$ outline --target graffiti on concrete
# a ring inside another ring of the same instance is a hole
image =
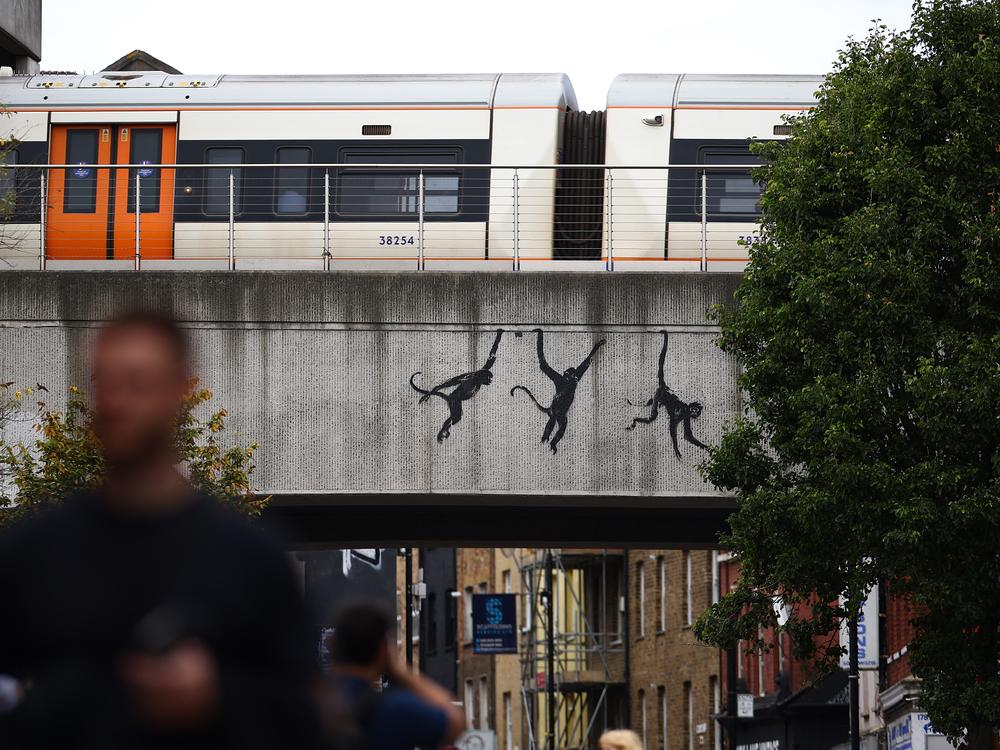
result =
[[[539,402],[528,387],[516,384],[510,391],[511,397],[519,390],[525,393],[539,410],[548,417],[541,438],[541,443],[548,443],[550,450],[555,454],[558,450],[558,445],[567,430],[569,410],[574,401],[578,384],[589,368],[594,357],[602,346],[606,343],[606,339],[601,339],[580,364],[575,367],[570,367],[560,373],[550,366],[545,357],[544,350],[544,335],[542,329],[533,329],[537,336],[536,342],[538,362],[541,370],[552,382],[555,389],[550,405],[546,407]]]
[[[383,550],[380,548],[361,548],[359,549],[345,549],[341,551],[342,557],[342,572],[345,577],[349,575],[355,560],[363,563],[377,570],[381,568]]]
[[[634,430],[638,424],[650,424],[656,420],[662,407],[666,412],[669,420],[669,428],[675,455],[679,460],[681,456],[677,434],[679,425],[683,425],[683,436],[687,442],[697,447],[707,450],[707,446],[695,437],[690,423],[702,414],[702,406],[698,401],[683,402],[665,383],[665,362],[668,345],[668,331],[661,331],[663,341],[658,362],[658,385],[652,397],[643,404],[636,404],[629,400],[626,402],[631,406],[651,407],[647,416],[636,416],[625,430]]]
[[[419,371],[412,374],[409,381],[412,388],[421,394],[418,403],[423,403],[429,400],[432,395],[438,397],[446,402],[448,409],[448,416],[437,434],[437,441],[441,443],[450,436],[451,427],[459,423],[463,416],[463,403],[476,395],[482,386],[489,385],[493,378],[492,368],[496,360],[503,329],[498,329],[489,356],[482,368],[455,376],[428,390],[420,387],[414,381],[417,375],[423,374]],[[453,389],[449,392],[444,391],[449,388]]]

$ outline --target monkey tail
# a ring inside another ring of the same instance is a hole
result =
[[[443,397],[439,392],[431,390],[426,390],[415,384],[414,379],[416,376],[422,374],[420,370],[411,375],[409,382],[413,389],[422,395],[420,399],[421,403],[427,400],[431,396],[437,395]]]
[[[526,393],[539,410],[548,415],[551,415],[551,407],[546,407],[539,403],[530,390],[526,387],[522,385],[516,385],[510,389],[510,395],[513,396],[516,391],[520,390]]]

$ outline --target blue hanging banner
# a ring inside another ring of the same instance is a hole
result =
[[[475,654],[517,654],[517,629],[516,594],[474,594],[472,598],[473,650]]]

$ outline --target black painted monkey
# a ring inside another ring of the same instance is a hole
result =
[[[648,424],[656,420],[661,407],[666,410],[669,420],[669,427],[675,455],[681,459],[678,443],[677,430],[679,425],[683,424],[685,440],[691,444],[706,450],[709,448],[695,437],[691,425],[691,421],[698,418],[702,411],[702,405],[696,401],[688,403],[682,402],[666,384],[664,374],[665,360],[668,344],[668,332],[662,330],[663,342],[658,361],[658,386],[654,394],[643,406],[652,408],[646,417],[639,416],[634,417],[631,424],[625,430],[634,430],[637,424]],[[639,405],[626,401],[632,406]]]
[[[605,338],[598,342],[584,360],[577,366],[568,368],[561,374],[549,365],[544,356],[543,332],[541,329],[533,329],[537,336],[537,355],[540,367],[544,374],[550,378],[555,388],[555,393],[548,408],[542,405],[527,387],[520,385],[514,386],[509,393],[512,397],[517,390],[523,390],[540,411],[549,416],[542,434],[541,443],[547,442],[553,453],[557,453],[557,447],[567,428],[569,410],[575,398],[575,394],[578,383],[587,370],[600,347],[606,343]]]
[[[496,360],[503,329],[498,329],[488,359],[480,369],[455,376],[428,390],[420,387],[414,383],[414,378],[422,372],[414,372],[409,381],[412,388],[421,394],[418,403],[423,403],[433,396],[439,397],[447,403],[449,414],[439,431],[436,438],[439,443],[450,436],[450,428],[462,420],[463,412],[463,403],[477,394],[481,387],[492,382],[493,374],[491,369]],[[443,391],[449,388],[454,388],[449,393]]]

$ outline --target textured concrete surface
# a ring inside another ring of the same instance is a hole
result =
[[[256,483],[264,491],[301,496],[352,493],[441,493],[576,496],[718,499],[720,495],[702,481],[696,467],[707,454],[683,440],[683,424],[678,430],[681,459],[674,455],[665,409],[654,423],[625,431],[634,416],[649,411],[626,402],[643,404],[655,391],[662,330],[669,331],[665,381],[682,403],[701,402],[703,411],[692,423],[694,435],[713,444],[741,406],[735,383],[737,365],[713,344],[717,331],[705,318],[709,305],[731,303],[739,275],[675,274],[417,273],[221,272],[0,272],[0,381],[43,382],[56,395],[73,383],[86,387],[86,358],[99,322],[123,309],[147,305],[171,311],[191,332],[199,377],[231,415],[227,432],[234,439],[261,443]],[[533,328],[545,330],[545,357],[558,372],[579,364],[598,340],[607,339],[579,383],[557,455],[540,441],[547,418],[515,385],[526,385],[543,405],[550,404],[554,386],[538,367]],[[434,438],[449,412],[445,400],[433,396],[421,404],[408,379],[426,387],[484,366],[497,329],[504,329],[490,383],[464,404],[463,418],[440,444]]]

